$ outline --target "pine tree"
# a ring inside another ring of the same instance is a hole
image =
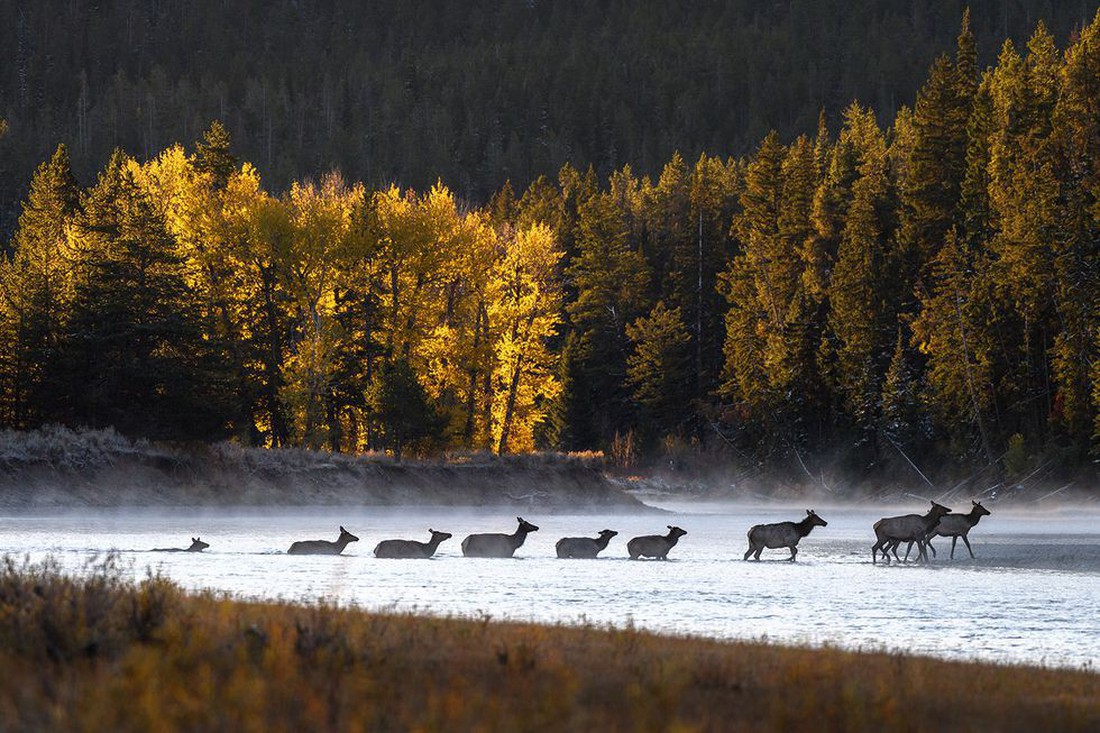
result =
[[[741,245],[742,253],[734,258],[721,278],[723,291],[729,305],[726,315],[725,357],[721,390],[723,395],[745,406],[755,419],[768,413],[771,402],[765,360],[768,336],[781,331],[787,307],[788,293],[792,288],[791,275],[795,273],[796,253],[786,250],[779,232],[780,205],[783,183],[782,168],[785,151],[774,131],[766,137],[745,172],[745,184],[740,196],[741,212],[734,220],[733,229]]]
[[[224,187],[235,168],[237,161],[230,151],[231,147],[230,135],[220,121],[213,120],[208,129],[204,132],[202,141],[195,144],[195,169],[202,173],[207,173],[211,175],[217,187]]]
[[[886,367],[883,358],[888,352],[886,331],[893,335],[893,315],[887,309],[886,270],[888,225],[884,218],[888,192],[885,140],[870,112],[853,107],[848,111],[846,124],[858,157],[858,178],[852,185],[852,198],[848,209],[828,292],[830,308],[828,316],[829,328],[835,337],[836,360],[835,371],[836,387],[844,399],[848,416],[861,429],[870,430],[877,421],[877,407],[882,375]]]
[[[136,164],[117,151],[95,184],[82,199],[82,210],[74,225],[79,258],[72,317],[68,322],[62,352],[70,377],[65,396],[73,407],[68,423],[102,427],[110,425],[125,434],[156,438],[218,438],[224,434],[224,386],[217,357],[204,342],[196,297],[183,278],[183,263],[156,207],[135,180]]]
[[[627,384],[631,387],[633,399],[644,409],[646,419],[639,423],[640,433],[653,437],[680,433],[691,407],[690,352],[691,338],[683,323],[680,308],[666,308],[664,301],[659,301],[649,313],[627,326],[627,335],[634,347],[627,360]]]
[[[972,255],[956,235],[955,230],[950,230],[945,244],[934,261],[928,289],[923,296],[921,312],[912,325],[913,342],[927,361],[925,376],[927,391],[925,398],[941,430],[953,438],[955,454],[971,452],[973,446],[980,446],[987,463],[993,463],[992,397],[994,392],[994,359],[987,317],[997,308],[984,299],[985,288],[979,280],[983,267],[979,258]]]
[[[31,427],[59,418],[65,404],[59,403],[57,351],[70,311],[73,294],[73,254],[68,243],[67,230],[78,209],[79,189],[71,171],[67,147],[59,145],[53,156],[36,171],[13,241],[12,258],[0,264],[0,316],[9,346],[0,361],[0,378],[4,385],[5,404],[1,407],[4,422],[19,427]]]
[[[629,410],[628,397],[624,386],[627,346],[625,327],[644,311],[650,276],[644,258],[632,245],[629,215],[623,209],[613,192],[592,195],[580,206],[578,253],[565,271],[576,287],[576,300],[567,306],[567,312],[578,337],[572,355],[577,377],[571,383],[576,392],[563,395],[564,399],[575,402],[576,407],[566,408],[585,425],[573,425],[574,436],[590,442],[583,447],[591,448],[608,442],[615,432],[626,424]]]
[[[1100,89],[1096,82],[1100,75],[1100,16],[1100,11],[1067,51],[1061,74],[1060,92],[1053,114],[1052,136],[1056,169],[1060,185],[1058,222],[1059,226],[1052,243],[1054,252],[1054,295],[1059,327],[1051,352],[1055,393],[1053,417],[1079,458],[1085,454],[1096,426],[1100,428],[1100,403],[1095,402],[1096,364],[1100,362],[1100,351],[1096,334],[1100,334],[1100,119],[1096,113],[1100,106]]]

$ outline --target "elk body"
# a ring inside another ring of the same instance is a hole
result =
[[[936,526],[942,517],[949,513],[950,509],[933,501],[929,512],[924,515],[911,514],[884,518],[874,524],[876,541],[872,548],[872,562],[876,563],[876,555],[880,550],[885,561],[890,562],[888,550],[892,550],[895,558],[900,562],[896,552],[899,543],[909,541],[918,543],[919,557],[926,562],[928,561],[925,538]]]
[[[360,540],[354,535],[341,526],[339,538],[335,541],[317,540],[295,541],[286,553],[298,555],[305,554],[336,555],[341,554],[348,544]]]
[[[794,561],[797,553],[797,545],[800,539],[808,535],[815,526],[827,526],[827,522],[821,518],[812,510],[807,510],[807,516],[799,522],[785,522],[755,525],[747,533],[749,547],[744,556],[743,560],[748,560],[751,554],[758,562],[764,548],[774,549],[785,547],[790,549],[789,561]]]
[[[191,540],[192,544],[187,548],[155,548],[151,551],[158,552],[201,552],[210,546],[209,544],[194,536]]]
[[[432,557],[442,542],[452,537],[451,533],[437,531],[429,529],[431,539],[427,542],[421,542],[413,540],[395,539],[381,541],[374,549],[374,555],[378,558],[417,559],[426,559]]]
[[[462,554],[467,557],[480,557],[503,558],[512,557],[514,553],[525,541],[527,534],[538,530],[539,528],[520,517],[516,517],[519,525],[516,531],[512,534],[495,533],[473,534],[466,537],[461,544]]]
[[[605,529],[600,532],[598,538],[576,537],[568,537],[560,539],[555,545],[558,558],[577,558],[592,559],[597,557],[598,553],[606,548],[611,538],[617,535],[616,531]]]
[[[677,543],[680,537],[686,535],[686,531],[676,526],[668,525],[669,531],[667,535],[651,535],[634,537],[627,544],[628,553],[631,560],[636,560],[640,557],[650,557],[662,560],[667,560],[667,554]]]

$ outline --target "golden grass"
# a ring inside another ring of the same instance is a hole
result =
[[[631,630],[547,626],[369,613],[320,605],[241,602],[210,594],[188,595],[164,578],[152,576],[137,584],[125,582],[112,557],[78,578],[59,571],[55,564],[4,563],[0,577],[0,730],[131,731],[448,731],[597,730],[601,731],[798,730],[890,731],[963,730],[1100,730],[1100,676],[1085,672],[957,663],[891,654],[870,654],[667,637]]]

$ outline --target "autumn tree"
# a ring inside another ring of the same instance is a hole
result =
[[[547,417],[549,408],[561,391],[555,372],[555,356],[548,347],[559,326],[561,289],[558,267],[562,254],[556,247],[552,231],[544,225],[537,224],[516,234],[514,239],[505,243],[503,252],[494,266],[489,295],[488,319],[494,338],[492,429],[495,450],[500,453],[534,450],[536,430]]]

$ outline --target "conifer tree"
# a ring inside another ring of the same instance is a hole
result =
[[[591,195],[580,207],[577,254],[566,271],[576,287],[576,300],[567,306],[567,312],[578,337],[572,355],[579,378],[572,383],[578,391],[562,397],[577,404],[575,408],[567,408],[580,422],[573,426],[575,439],[585,441],[582,445],[589,448],[604,444],[625,423],[629,409],[624,383],[627,347],[625,327],[645,309],[649,273],[643,255],[631,245],[629,214],[623,210],[612,192]]]
[[[1100,360],[1098,337],[1100,333],[1100,119],[1096,113],[1100,106],[1100,87],[1095,83],[1100,76],[1100,16],[1100,11],[1066,52],[1058,99],[1053,114],[1052,138],[1057,175],[1060,184],[1058,227],[1051,244],[1054,251],[1053,293],[1058,317],[1058,330],[1051,352],[1052,369],[1055,393],[1053,418],[1080,460],[1089,446],[1094,430],[1099,436],[1100,404],[1095,401],[1096,365]]]
[[[870,112],[853,105],[846,114],[846,122],[857,157],[857,179],[852,185],[852,198],[847,213],[828,292],[830,308],[828,316],[829,328],[834,336],[837,362],[835,372],[836,386],[843,398],[849,418],[864,431],[875,426],[882,375],[886,367],[884,356],[889,353],[887,332],[893,335],[892,315],[889,311],[885,277],[886,273],[888,224],[884,216],[888,192],[885,140]]]
[[[62,353],[70,378],[65,396],[73,407],[70,423],[114,427],[123,433],[154,438],[218,438],[225,427],[223,381],[218,357],[205,345],[196,299],[183,276],[183,264],[173,240],[150,199],[135,180],[136,164],[117,151],[95,184],[84,197],[74,228],[79,259],[72,318],[68,321]]]
[[[627,383],[631,387],[633,399],[643,408],[645,420],[640,422],[641,432],[652,438],[662,434],[675,434],[681,431],[691,407],[690,352],[690,336],[682,321],[680,308],[667,308],[663,301],[659,301],[650,312],[627,326],[627,335],[634,347],[627,360]]]
[[[207,173],[211,175],[217,187],[224,187],[236,166],[236,159],[230,151],[231,147],[230,135],[220,121],[214,119],[203,135],[202,141],[196,143],[195,158],[195,168],[202,173]]]
[[[13,257],[0,263],[0,316],[9,346],[4,352],[0,373],[6,398],[3,408],[9,423],[20,427],[31,427],[58,418],[63,405],[58,403],[58,381],[63,377],[58,373],[57,352],[73,298],[73,253],[69,247],[67,230],[78,209],[79,190],[71,170],[67,147],[61,144],[47,163],[40,165],[31,182],[30,192],[23,208],[13,242]]]

